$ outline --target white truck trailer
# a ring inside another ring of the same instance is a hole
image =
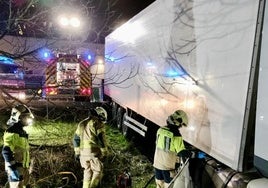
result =
[[[113,101],[113,113],[117,118],[117,126],[122,127],[125,135],[131,129],[145,137],[156,137],[148,132],[152,123],[158,126],[165,125],[167,117],[177,109],[183,109],[189,115],[189,125],[181,131],[185,141],[196,148],[204,152],[213,159],[206,162],[203,168],[195,171],[195,175],[200,177],[192,180],[200,187],[222,187],[261,188],[268,187],[268,134],[268,66],[268,4],[263,0],[157,0],[106,37],[105,46],[106,63],[104,85],[104,92]],[[207,174],[209,180],[205,181],[202,174]]]

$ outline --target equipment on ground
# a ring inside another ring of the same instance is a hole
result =
[[[124,172],[122,174],[118,175],[116,182],[116,184],[117,188],[130,188],[132,185],[132,181],[130,172],[129,172],[126,170],[124,170]]]

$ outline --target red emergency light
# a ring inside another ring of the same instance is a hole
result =
[[[87,95],[89,96],[93,93],[92,92],[91,88],[82,88],[80,91],[81,96],[82,95]]]
[[[53,87],[47,87],[45,90],[46,94],[49,95],[57,95],[58,93],[57,88]]]

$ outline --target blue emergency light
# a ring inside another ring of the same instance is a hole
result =
[[[106,55],[105,58],[107,61],[107,62],[111,61],[109,62],[116,62],[118,60],[116,58],[109,55]]]
[[[15,65],[14,60],[5,56],[0,56],[0,63],[4,64]]]
[[[82,59],[86,61],[86,62],[90,64],[90,62],[93,62],[94,56],[94,54],[89,50],[85,50],[81,55]]]
[[[49,57],[49,53],[48,52],[44,52],[43,56],[45,57],[43,58],[48,58]]]
[[[44,48],[40,50],[39,53],[40,58],[46,61],[47,60],[51,59],[52,53],[51,55],[51,51],[48,49]]]
[[[185,74],[186,73],[181,72],[183,71],[168,70],[165,74],[166,77],[171,77],[172,78],[181,76]]]

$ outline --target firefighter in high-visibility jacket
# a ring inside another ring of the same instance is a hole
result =
[[[154,157],[154,161],[153,165],[155,169],[155,177],[157,188],[165,188],[169,186],[169,184],[175,175],[176,163],[178,163],[178,153],[185,149],[182,137],[179,130],[183,126],[187,126],[188,122],[188,118],[186,113],[182,110],[178,110],[168,117],[167,121],[167,125],[159,128],[157,132],[156,141],[156,147]]]
[[[29,187],[28,182],[29,184],[29,175],[30,159],[30,155],[29,151],[30,149],[28,139],[28,135],[24,129],[24,127],[32,124],[34,116],[29,108],[25,105],[18,105],[13,108],[12,109],[10,118],[7,122],[8,127],[3,136],[3,142],[2,154],[5,161],[5,169],[7,173],[8,177],[9,185],[10,188],[24,188]]]
[[[91,188],[100,187],[101,181],[103,174],[103,164],[102,160],[106,157],[107,153],[107,145],[105,135],[105,123],[107,119],[107,114],[106,110],[102,107],[97,107],[94,109],[90,110],[90,114],[89,117],[83,120],[79,123],[75,133],[73,141],[74,147],[75,156],[76,160],[80,160],[80,163],[84,171],[83,184],[83,188]]]

